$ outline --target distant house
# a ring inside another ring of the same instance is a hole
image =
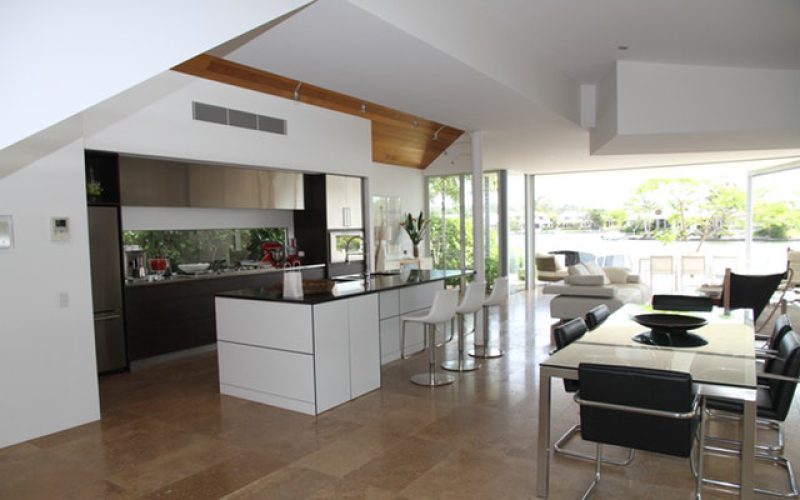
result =
[[[564,212],[558,215],[558,223],[559,227],[575,229],[583,229],[591,227],[591,221],[585,212],[573,211],[567,211],[569,212]]]
[[[552,228],[552,222],[549,216],[545,214],[537,213],[534,218],[534,225],[535,229],[548,229]]]

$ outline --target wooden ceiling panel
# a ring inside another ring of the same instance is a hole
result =
[[[299,101],[370,120],[372,125],[372,155],[373,161],[395,165],[424,169],[433,161],[462,134],[464,131],[377,104],[254,68],[206,54],[196,57],[173,68],[180,72],[293,100],[297,88]]]

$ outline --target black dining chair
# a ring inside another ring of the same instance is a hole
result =
[[[733,273],[730,269],[726,269],[722,292],[721,301],[726,313],[736,309],[748,309],[752,311],[754,324],[769,303],[771,298],[787,275],[788,271],[774,274],[762,275],[748,275]]]
[[[586,324],[582,318],[576,318],[559,325],[554,331],[554,335],[557,351],[564,348],[587,333],[588,329]],[[566,445],[572,438],[580,433],[581,429],[580,424],[575,424],[568,429],[556,442],[554,446],[554,453],[573,458],[593,461],[597,458],[593,455],[566,449]],[[579,382],[574,380],[563,379],[565,391],[569,393],[573,393],[577,391],[579,387]],[[604,460],[605,463],[622,466],[627,465],[633,460],[633,450],[630,450],[628,458],[624,461],[620,461],[609,459]]]
[[[714,305],[713,299],[709,297],[682,295],[658,294],[652,296],[652,305],[653,309],[658,310],[685,311],[708,312],[712,310]]]
[[[761,488],[754,488],[755,492],[776,496],[798,497],[798,490],[790,460],[781,454],[784,448],[783,425],[791,406],[800,374],[800,336],[791,330],[783,335],[777,347],[777,354],[768,371],[758,374],[759,385],[757,399],[757,426],[778,431],[776,444],[756,444],[756,459],[777,465],[785,469],[790,487],[790,491]],[[707,399],[707,409],[712,418],[740,420],[743,413],[743,405],[740,401],[712,398]],[[741,454],[741,441],[709,436],[706,451],[719,456],[736,456]],[[737,483],[713,479],[704,479],[706,483],[724,487],[739,488]]]
[[[765,372],[770,371],[773,361],[777,356],[777,349],[784,335],[793,330],[791,319],[786,313],[778,317],[773,328],[773,333],[769,338],[766,345],[761,348],[757,348],[756,352],[756,356],[763,361],[761,372]]]
[[[585,323],[590,331],[595,329],[603,323],[611,314],[611,312],[607,305],[603,304],[599,304],[599,305],[592,307],[587,313],[585,317]]]
[[[700,432],[696,471],[692,468],[697,479],[695,495],[699,499],[702,486],[704,428],[702,424],[702,399],[694,390],[691,375],[679,372],[599,364],[582,363],[578,366],[580,389],[574,398],[580,406],[581,435],[585,440],[597,443],[595,478],[582,498],[587,498],[590,493],[600,482],[603,444],[609,444],[682,457],[691,457],[698,428]]]

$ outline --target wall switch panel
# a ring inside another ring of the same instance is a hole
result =
[[[52,241],[68,241],[70,238],[70,226],[68,217],[51,217],[50,229]]]

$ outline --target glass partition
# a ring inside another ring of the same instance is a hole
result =
[[[526,289],[526,179],[524,174],[508,172],[507,204],[508,236],[508,274],[512,289]]]
[[[428,178],[428,209],[431,220],[430,241],[430,253],[436,269],[474,269],[473,235],[472,175],[460,174],[450,176],[434,176]],[[501,228],[500,191],[499,176],[497,172],[489,172],[484,175],[483,183],[484,209],[482,216],[484,228],[485,275],[487,283],[491,284],[501,271]],[[514,271],[522,274],[524,284],[524,182],[521,210],[523,228],[515,227],[517,231],[522,230],[523,251],[522,268],[516,265]],[[515,195],[515,212],[519,200]]]
[[[750,250],[750,267],[756,273],[773,273],[786,269],[787,249],[800,250],[800,168],[789,169],[752,176],[752,242]]]

